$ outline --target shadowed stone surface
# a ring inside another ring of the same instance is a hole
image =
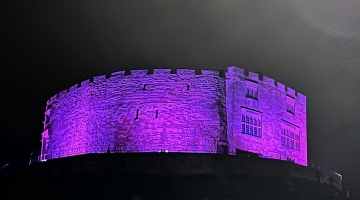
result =
[[[226,199],[230,200],[241,199],[288,199],[329,200],[348,199],[340,181],[332,178],[315,169],[282,161],[247,157],[210,154],[166,154],[144,153],[132,154],[90,154],[51,160],[22,168],[10,168],[5,176],[0,176],[1,191],[0,198],[11,197],[15,199],[19,197],[50,199],[129,199],[206,199],[211,200]]]

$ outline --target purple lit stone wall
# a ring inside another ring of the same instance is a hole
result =
[[[267,77],[261,77],[257,74],[251,72],[245,73],[243,69],[236,67],[229,67],[225,77],[220,76],[219,71],[203,70],[201,74],[196,74],[195,70],[179,69],[173,73],[168,69],[156,69],[152,72],[145,70],[132,70],[129,74],[123,71],[113,73],[110,77],[102,76],[94,77],[91,81],[87,80],[78,85],[73,86],[50,99],[47,103],[42,141],[42,151],[41,160],[87,153],[105,153],[109,147],[111,152],[157,152],[161,150],[172,152],[203,153],[227,153],[234,155],[243,151],[255,153],[265,157],[284,160],[290,159],[296,163],[307,166],[306,97],[290,88]],[[251,129],[244,131],[245,124],[251,127],[253,122],[245,123],[243,115],[258,120],[256,124],[256,132]]]
[[[258,74],[250,72],[245,73],[243,69],[236,67],[229,67],[227,73],[226,88],[227,98],[226,98],[229,146],[229,150],[231,154],[236,154],[236,149],[256,153],[266,157],[284,160],[291,159],[296,163],[307,166],[307,138],[306,115],[306,96],[296,92],[280,83],[276,82],[272,79],[264,76],[261,81]],[[248,112],[250,116],[257,116],[261,121],[261,135],[254,136],[254,135],[243,133],[242,128],[242,115],[247,115]],[[282,142],[282,136],[286,138],[282,133],[282,128],[288,128],[299,134],[298,140],[300,147],[298,148],[289,144],[285,145]],[[246,97],[248,87],[257,87],[257,98]],[[295,112],[291,113],[287,111],[287,100],[294,99]]]
[[[113,73],[110,77],[102,76],[94,77],[92,81],[87,80],[78,85],[73,86],[48,100],[43,138],[42,159],[48,159],[86,153],[106,152],[108,148],[113,152],[157,152],[161,150],[172,152],[216,153],[218,144],[227,144],[225,96],[225,77],[221,77],[218,71],[202,70],[202,74],[198,75],[194,70],[178,69],[176,73],[171,73],[170,69],[156,69],[152,72],[145,70],[134,70],[128,75],[123,71]]]

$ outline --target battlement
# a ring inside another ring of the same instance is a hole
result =
[[[268,76],[263,76],[261,81],[260,75],[257,73],[245,70],[236,66],[230,66],[227,71],[226,76],[228,79],[233,79],[240,78],[247,79],[251,80],[260,84],[266,85],[276,89],[290,96],[295,98],[296,100],[301,102],[305,102],[306,98],[306,96],[300,93],[289,87],[288,87],[281,83],[276,81],[272,78],[266,77]]]
[[[203,69],[199,70],[191,69],[135,69],[133,70],[119,71],[111,73],[109,76],[105,75],[96,76],[90,79],[85,80],[62,91],[58,93],[53,96],[47,101],[47,106],[53,102],[57,99],[66,95],[70,92],[76,91],[76,90],[87,87],[92,84],[100,84],[109,80],[115,81],[119,79],[134,78],[141,78],[141,77],[158,75],[160,76],[165,75],[169,75],[199,78],[200,77],[224,77],[222,70],[211,70]]]
[[[90,79],[85,80],[78,84],[74,85],[69,88],[64,90],[50,98],[47,102],[47,104],[50,104],[58,98],[66,95],[67,93],[75,91],[84,87],[87,87],[91,84],[100,84],[107,81],[109,79],[114,81],[118,79],[133,78],[139,78],[141,77],[159,75],[159,76],[166,75],[175,75],[187,77],[199,77],[203,76],[207,77],[212,76],[216,77],[217,76],[222,77],[224,76],[221,70],[208,70],[204,69],[200,70],[190,69],[142,69],[138,70],[134,69],[134,70],[121,71],[113,72],[109,76],[105,75],[96,76]],[[245,70],[236,66],[229,66],[226,75],[227,78],[243,78],[248,79],[261,84],[269,86],[278,90],[292,97],[301,102],[305,102],[306,96],[298,92],[291,88],[286,86],[280,82],[276,81],[272,78],[265,76],[262,77],[257,73]]]

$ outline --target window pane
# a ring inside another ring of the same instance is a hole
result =
[[[243,114],[242,116],[242,122],[246,121],[245,120],[245,116]]]
[[[246,123],[249,123],[249,118],[250,117],[246,116]]]
[[[249,133],[249,125],[246,125],[246,133]]]
[[[250,117],[250,124],[253,124],[253,119],[254,118]]]
[[[242,124],[242,130],[241,130],[243,134],[245,131],[245,124]]]
[[[254,135],[257,136],[257,129],[258,128],[254,127]]]
[[[253,132],[253,126],[250,126],[250,133],[252,136]]]

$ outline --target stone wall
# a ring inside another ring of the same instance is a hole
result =
[[[277,82],[273,79],[250,72],[246,72],[242,69],[237,67],[229,67],[225,79],[219,71],[205,70],[199,71],[184,69],[173,70],[166,69],[121,71],[113,73],[109,76],[99,76],[63,91],[51,98],[47,103],[47,109],[45,115],[45,124],[43,136],[42,160],[79,154],[104,152],[108,149],[112,152],[157,152],[162,150],[172,152],[205,153],[229,153],[233,155],[239,150],[260,154],[261,156],[283,160],[293,160],[296,164],[307,165],[306,97],[281,83]],[[256,125],[252,126],[252,119],[256,120]]]
[[[236,149],[252,152],[267,157],[284,160],[291,159],[296,163],[307,166],[307,138],[306,115],[306,97],[290,88],[268,77],[261,77],[257,74],[252,72],[246,72],[242,69],[237,67],[228,67],[226,84],[227,100],[226,100],[228,119],[228,128],[230,151],[235,154]],[[254,135],[244,133],[242,125],[244,120],[241,115],[248,116],[255,116],[254,119],[261,120],[261,125],[257,126],[256,134],[252,133]],[[299,135],[299,148],[291,145],[290,140],[287,147],[282,141],[282,137],[287,138],[287,136],[282,135],[283,128],[290,129],[295,133]],[[287,111],[287,101],[294,101],[294,105],[295,109],[293,113]],[[254,98],[247,96],[248,88],[255,88],[257,91]],[[261,134],[258,134],[258,130],[261,130]]]
[[[217,152],[217,144],[221,141],[227,142],[226,125],[225,92],[225,77],[221,77],[219,71],[203,70],[198,74],[193,70],[179,69],[173,73],[168,69],[156,69],[154,70],[132,70],[128,72],[114,72],[110,77],[102,76],[95,77],[91,80],[87,80],[78,85],[73,86],[53,97],[47,103],[47,110],[45,116],[45,138],[47,145],[43,145],[43,152],[47,159],[85,153],[104,152],[109,148],[111,152],[157,152],[161,150],[167,150],[171,152],[202,152],[213,153]]]

